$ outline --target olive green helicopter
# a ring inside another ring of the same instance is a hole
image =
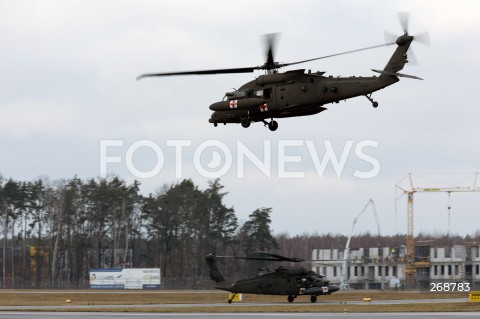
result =
[[[252,72],[263,69],[266,73],[243,85],[234,91],[226,93],[222,101],[211,104],[210,108],[213,112],[208,122],[216,126],[220,123],[240,123],[243,127],[248,128],[252,122],[261,122],[272,131],[278,130],[278,123],[273,119],[313,115],[326,110],[324,104],[335,103],[355,97],[364,96],[371,102],[375,109],[379,103],[373,100],[372,93],[398,82],[400,77],[416,79],[422,79],[416,76],[399,73],[408,62],[407,53],[413,40],[418,40],[425,44],[429,44],[429,37],[427,32],[414,36],[408,34],[409,14],[402,11],[399,16],[403,32],[402,36],[396,36],[386,33],[386,43],[382,44],[325,56],[289,63],[282,63],[274,61],[274,54],[275,34],[266,35],[267,50],[266,61],[263,65],[240,68],[219,69],[143,74],[137,77],[137,80],[148,77],[176,76],[181,75],[203,75]],[[397,48],[386,65],[382,70],[371,69],[380,76],[363,77],[359,76],[342,77],[324,76],[325,72],[314,72],[303,69],[290,70],[285,72],[279,72],[280,68],[336,56],[387,46],[396,44]]]
[[[272,253],[266,252],[254,252],[245,257],[215,256],[211,254],[206,256],[206,261],[209,268],[209,273],[210,277],[215,283],[215,288],[227,291],[231,293],[228,303],[231,303],[235,296],[242,293],[251,294],[274,295],[286,295],[288,302],[293,302],[298,296],[303,295],[310,296],[310,302],[315,303],[319,295],[328,295],[339,290],[338,286],[330,284],[329,280],[325,276],[308,269],[300,267],[289,267],[279,266],[275,268],[259,268],[256,276],[232,281],[227,281],[219,270],[216,262],[217,258],[234,258],[239,259],[281,262],[287,261],[293,263],[302,262],[306,260],[294,257],[287,257]]]

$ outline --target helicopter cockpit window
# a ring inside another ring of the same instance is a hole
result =
[[[237,90],[232,92],[227,92],[224,97],[225,100],[225,98],[228,100],[234,100],[246,98],[249,94],[249,93],[250,92],[241,90]]]
[[[266,88],[268,89],[260,90],[255,91],[255,97],[260,98],[267,100],[271,100],[271,95],[272,89],[270,88]]]

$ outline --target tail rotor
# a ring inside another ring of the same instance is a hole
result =
[[[406,12],[399,12],[398,17],[400,25],[403,31],[403,35],[399,36],[395,34],[385,31],[384,35],[386,44],[396,43],[400,37],[405,36],[410,36],[409,31],[410,17],[410,13]],[[430,44],[430,37],[428,32],[424,31],[415,35],[412,35],[413,41],[429,46]],[[417,65],[418,61],[416,57],[411,48],[408,48],[407,54],[409,61],[410,65]]]

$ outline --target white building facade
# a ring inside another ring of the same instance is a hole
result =
[[[350,287],[357,289],[403,289],[405,282],[405,246],[397,248],[382,247],[351,249],[346,264],[346,272],[342,279],[342,268],[344,256],[344,249],[313,249],[312,254],[312,270],[324,275],[334,284],[348,283]],[[415,247],[416,288],[427,288],[431,283],[448,282],[469,282],[472,289],[480,289],[480,250],[478,244],[456,245],[452,247],[436,247],[424,243]]]

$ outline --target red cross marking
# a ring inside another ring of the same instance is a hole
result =
[[[229,102],[230,109],[231,108],[237,108],[237,100],[233,100]]]
[[[268,109],[267,104],[264,104],[260,106],[260,111],[263,112],[268,111]]]

